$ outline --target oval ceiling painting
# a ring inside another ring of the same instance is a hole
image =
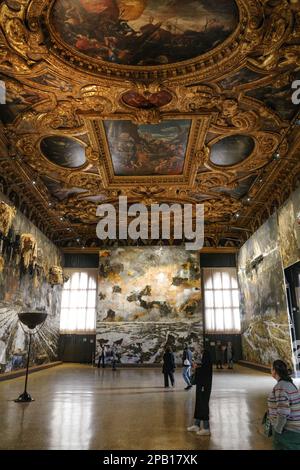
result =
[[[211,162],[216,165],[223,166],[227,166],[234,165],[242,161],[252,154],[255,146],[254,140],[250,136],[242,135],[231,135],[233,136],[226,137],[220,140],[211,147],[211,151],[210,158]]]
[[[165,65],[192,59],[207,52],[220,44],[233,33],[239,22],[239,14],[235,0],[61,0],[56,0],[51,13],[51,24],[56,33],[64,43],[84,55],[116,64],[134,66],[146,66]]]
[[[41,151],[45,157],[53,163],[60,166],[68,168],[76,168],[82,166],[86,162],[85,151],[85,147],[74,139],[68,137],[60,136],[49,136],[42,139],[40,145]]]

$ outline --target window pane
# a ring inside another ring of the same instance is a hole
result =
[[[86,328],[90,330],[96,329],[95,328],[95,309],[89,309],[87,310],[86,321]]]
[[[223,330],[224,328],[224,324],[223,309],[216,309],[215,311],[216,313],[216,317],[215,315],[216,321],[216,329],[219,330]]]
[[[209,290],[207,291],[205,291],[205,307],[208,308],[213,307],[214,305],[214,300],[213,291]]]
[[[224,320],[225,326],[224,324],[225,330],[232,330],[233,328],[233,322],[232,309],[230,308],[226,308],[228,309],[224,309]]]
[[[78,309],[77,312],[77,329],[80,330],[85,330],[86,318],[85,312],[86,313],[85,309]]]
[[[221,272],[214,272],[213,275],[213,288],[216,289],[221,289],[222,287],[222,283]]]
[[[235,268],[204,268],[204,290],[205,312],[205,328],[209,331],[240,331],[239,295],[237,276]]]
[[[204,285],[205,289],[212,289],[213,287],[212,281],[212,277],[211,270],[205,269],[204,272]]]
[[[233,290],[232,292],[233,306],[235,307],[239,307],[239,294],[238,290]]]
[[[240,313],[239,308],[238,310],[237,308],[233,310],[234,320],[234,328],[239,331],[240,331],[241,327],[240,318]]]
[[[88,308],[92,308],[95,307],[96,303],[96,291],[89,291],[88,294],[88,299],[87,306]]]
[[[223,307],[223,303],[222,290],[215,290],[214,293],[214,303],[215,307]]]
[[[229,290],[224,290],[223,293],[223,306],[226,307],[231,307],[232,303],[231,291]]]
[[[222,279],[223,289],[230,289],[231,286],[229,273],[227,272],[222,272]]]
[[[79,291],[75,291],[77,290],[70,292],[70,302],[69,304],[71,309],[75,309],[79,306],[80,298],[82,293]]]
[[[70,291],[68,290],[63,290],[62,295],[62,308],[65,308],[69,306],[69,297]]]
[[[235,274],[231,276],[231,287],[235,289],[239,288],[238,287],[236,272]]]
[[[206,330],[213,330],[215,329],[214,318],[214,310],[212,309],[206,309],[205,312],[205,322]]]
[[[90,276],[89,279],[89,287],[88,285],[89,290],[94,289],[96,289],[96,281],[94,277]]]
[[[73,273],[71,280],[71,288],[72,290],[80,288],[79,287],[79,279],[80,273],[76,272],[77,273]]]
[[[88,281],[88,275],[87,273],[81,272],[80,279],[80,289],[85,289],[85,290],[87,289]]]
[[[87,304],[87,292],[86,290],[84,291],[80,291],[76,294],[78,294],[78,302],[76,306],[78,308],[85,308]]]

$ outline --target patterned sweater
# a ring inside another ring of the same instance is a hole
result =
[[[268,399],[268,407],[270,420],[276,432],[280,433],[284,430],[292,431],[300,433],[300,393],[297,388],[292,382],[281,380],[279,380],[273,389]]]

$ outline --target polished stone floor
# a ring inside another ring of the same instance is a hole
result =
[[[266,407],[266,397],[274,384],[273,379],[266,374],[239,366],[233,370],[214,371],[212,394],[210,404],[212,437],[202,437],[186,431],[186,427],[192,423],[195,388],[185,392],[180,370],[176,371],[176,387],[168,389],[163,388],[163,376],[160,369],[122,369],[114,372],[110,369],[97,369],[90,366],[66,364],[30,375],[28,390],[36,400],[29,404],[17,404],[13,401],[23,390],[24,377],[0,383],[0,449],[135,449],[171,449],[271,449],[271,441],[262,434],[261,419]]]

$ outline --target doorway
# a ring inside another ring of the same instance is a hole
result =
[[[96,335],[85,335],[69,334],[65,334],[60,336],[59,345],[59,359],[64,362],[73,362],[87,364],[93,364],[95,356],[95,349]]]

